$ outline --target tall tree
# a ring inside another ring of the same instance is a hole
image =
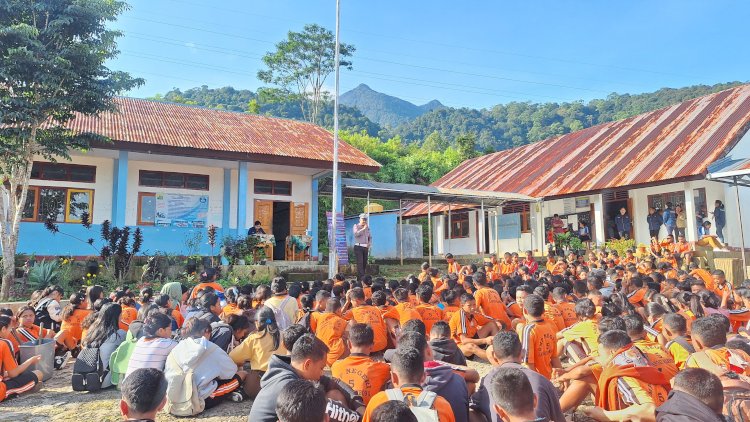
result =
[[[112,99],[118,93],[139,85],[143,82],[123,72],[111,71],[104,63],[117,55],[116,40],[122,33],[106,28],[108,24],[127,8],[126,2],[113,0],[5,0],[0,2],[0,176],[5,181],[0,186],[0,239],[3,256],[3,274],[0,299],[7,299],[14,280],[15,255],[18,243],[19,226],[26,202],[29,181],[34,158],[39,156],[52,160],[60,158],[68,159],[71,148],[86,148],[95,135],[74,133],[66,129],[66,124],[75,118],[76,113],[91,115],[115,109]]]
[[[263,61],[268,69],[258,71],[257,78],[263,82],[276,85],[288,95],[296,99],[301,109],[304,119],[313,123],[318,123],[324,84],[327,78],[335,69],[335,36],[331,31],[316,24],[309,24],[304,27],[302,32],[288,32],[287,39],[276,44],[276,50],[263,56]],[[351,57],[355,50],[353,45],[341,43],[340,48],[340,66],[347,69],[352,70],[352,62],[346,58]]]

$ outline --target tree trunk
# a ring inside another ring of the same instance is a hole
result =
[[[7,254],[5,250],[3,252],[3,266],[2,287],[0,290],[0,300],[7,301],[10,295],[10,290],[11,286],[15,283],[15,253],[10,253],[10,249]]]

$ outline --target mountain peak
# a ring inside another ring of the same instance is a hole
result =
[[[411,121],[424,114],[435,109],[444,107],[439,101],[433,100],[423,105],[419,106],[399,98],[375,91],[366,84],[362,83],[356,87],[340,96],[341,104],[356,108],[372,121],[376,122],[381,125],[393,128],[403,123]]]

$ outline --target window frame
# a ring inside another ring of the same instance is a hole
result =
[[[34,206],[33,217],[30,219],[23,217],[23,211],[22,213],[22,217],[21,221],[26,222],[38,222],[39,204],[39,193],[40,187],[36,186],[29,186],[27,193],[27,202],[32,196],[34,199]],[[24,204],[25,209],[26,204]]]
[[[450,224],[460,228],[460,231],[455,230],[448,230],[448,214],[445,215],[446,228],[444,232],[444,239],[448,239],[452,240],[457,239],[465,239],[470,237],[470,223],[469,210],[464,210],[466,211],[451,212]],[[465,236],[463,233],[465,227]],[[459,216],[458,219],[455,217]],[[450,231],[450,238],[449,235],[449,231]]]
[[[530,205],[527,201],[526,203],[513,203],[502,206],[502,214],[511,214],[515,213],[519,214],[521,226],[521,233],[531,233],[531,218]]]
[[[139,169],[138,176],[138,187],[154,188],[177,189],[181,189],[206,192],[210,190],[210,175],[194,173],[174,172],[143,169]],[[158,174],[161,178],[161,182],[159,185],[143,184],[142,181],[142,174],[145,172]],[[182,178],[182,186],[170,186],[165,184],[166,175],[180,175]],[[188,187],[188,178],[205,178],[206,188]]]
[[[142,220],[142,198],[147,197],[154,197],[155,199],[156,193],[154,192],[138,192],[137,213],[137,226],[155,226],[155,215],[154,217],[154,221],[150,222]]]
[[[292,196],[293,190],[293,185],[291,181],[278,180],[262,179],[254,179],[253,184],[253,190],[254,194],[259,195],[289,196]],[[258,192],[258,182],[266,182],[271,184],[271,193],[262,192]],[[276,193],[276,184],[288,184],[289,186],[288,193]]]
[[[673,207],[672,209],[678,205],[682,206],[684,212],[685,195],[685,191],[673,191],[671,192],[666,192],[649,195],[647,197],[647,206],[653,208],[660,210],[665,210],[667,202],[672,202]],[[656,208],[654,205],[653,199],[658,198],[661,203],[661,208]],[[681,201],[675,201],[673,197],[681,197]]]
[[[89,188],[76,188],[61,186],[41,186],[35,185],[29,187],[27,195],[27,200],[32,197],[34,201],[34,216],[32,219],[24,218],[21,219],[22,222],[43,222],[39,215],[41,207],[41,193],[44,189],[63,191],[65,200],[63,207],[63,221],[55,221],[56,224],[79,223],[82,221],[70,219],[70,201],[71,193],[80,192],[89,192],[89,207],[88,211],[89,217],[89,221],[93,221],[94,209],[94,203],[95,189]]]
[[[81,223],[82,219],[74,220],[70,218],[71,202],[71,197],[73,193],[89,193],[88,209],[87,211],[89,215],[89,222],[91,222],[93,213],[94,191],[93,189],[70,188],[66,188],[66,198],[64,220],[65,223]]]
[[[40,161],[34,161],[32,164],[32,170],[35,165],[37,166],[40,172],[39,177],[31,177],[32,180],[38,180],[62,182],[83,183],[96,183],[97,173],[97,166],[93,165],[72,164]],[[64,178],[44,178],[44,167],[53,166],[60,166],[65,169],[66,177]],[[85,181],[73,180],[71,176],[71,170],[77,168],[93,170],[93,179]]]

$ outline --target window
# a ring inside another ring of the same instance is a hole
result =
[[[685,201],[684,191],[679,191],[675,192],[665,193],[661,194],[649,195],[647,199],[649,207],[651,207],[658,210],[662,210],[666,208],[666,203],[671,201],[673,210],[676,205],[683,205]]]
[[[291,182],[287,181],[275,181],[269,180],[255,179],[254,184],[254,193],[258,194],[279,195],[290,196],[292,192]]]
[[[521,222],[521,233],[531,233],[530,207],[530,203],[510,203],[507,205],[503,206],[503,214],[509,214],[516,213],[520,214]]]
[[[209,175],[204,175],[169,172],[153,171],[141,170],[139,173],[139,186],[175,188],[197,190],[209,190]]]
[[[31,178],[33,179],[57,181],[66,181],[91,183],[95,182],[96,170],[95,166],[76,165],[47,162],[33,162]]]
[[[451,226],[449,231],[446,227],[444,237],[448,240],[450,231],[450,239],[469,238],[469,213],[465,211],[463,212],[457,212],[451,213],[450,218],[450,222]],[[447,212],[445,216],[445,221],[448,222],[448,217]]]
[[[58,223],[80,223],[83,213],[89,213],[90,215],[93,208],[93,199],[94,191],[90,189],[62,188],[54,187],[38,187],[34,186],[29,188],[26,202],[24,206],[22,218],[25,221],[45,221],[48,219]]]
[[[138,225],[154,225],[156,216],[156,199],[154,193],[140,192],[138,198]]]

